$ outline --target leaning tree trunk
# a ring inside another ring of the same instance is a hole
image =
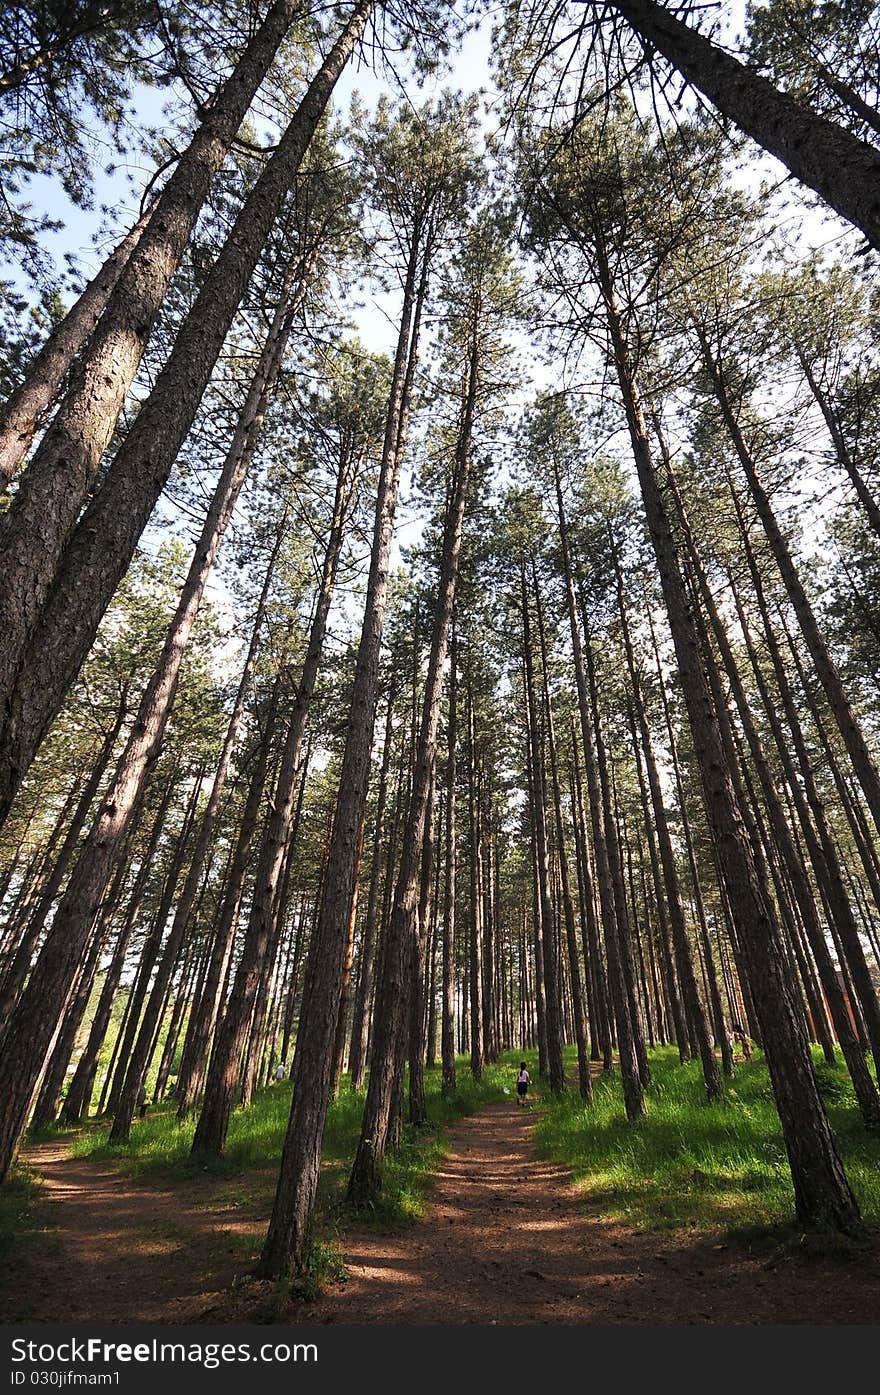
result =
[[[7,488],[32,444],[41,423],[71,365],[95,327],[141,239],[155,205],[151,203],[99,270],[28,365],[23,380],[12,393],[0,411],[0,492]]]
[[[260,741],[248,784],[248,789],[213,934],[206,978],[184,1050],[178,1082],[178,1119],[183,1120],[192,1111],[204,1083],[210,1044],[220,1013],[238,922],[239,909],[258,825],[261,802],[269,770],[270,754],[278,720],[278,705],[283,675],[280,669],[273,685],[267,709],[262,717]]]
[[[276,311],[228,452],[169,634],[156,676],[165,668],[164,679],[155,684],[157,710],[164,690],[165,712],[157,713],[155,745],[161,742],[174,697],[179,667],[193,627],[205,586],[257,446],[265,415],[279,373],[287,340],[304,289],[301,281],[298,293],[289,296],[295,268],[290,264]],[[149,1058],[151,1039],[158,1027],[162,1006],[179,956],[219,810],[232,753],[232,742],[227,735],[186,877],[176,905],[174,919],[117,1106],[109,1142],[127,1142]],[[240,687],[239,702],[244,702]]]
[[[877,150],[821,116],[765,79],[676,17],[656,0],[612,0],[612,5],[644,42],[648,53],[657,50],[744,132],[784,163],[795,177],[816,191],[842,217],[862,230],[873,247],[880,247],[880,200],[878,194]]]
[[[779,930],[771,906],[762,893],[748,839],[737,806],[714,709],[703,668],[699,640],[678,566],[676,548],[650,451],[646,428],[600,228],[596,228],[596,245],[600,284],[607,323],[650,535],[657,563],[703,787],[707,812],[738,937],[749,971],[749,980],[794,1183],[796,1214],[803,1224],[853,1235],[864,1233],[859,1208],[848,1182],[820,1095],[809,1048],[789,991],[779,949]]]
[[[55,576],[59,560],[116,424],[151,330],[216,171],[220,168],[253,98],[301,4],[301,0],[277,0],[226,82],[203,109],[204,119],[157,200],[149,220],[116,283],[72,383],[23,478],[9,514],[0,521],[0,549],[4,556],[4,588],[0,595],[0,626],[7,639],[0,667],[0,719],[4,719],[17,672]]]
[[[192,1154],[220,1155],[225,1143],[241,1061],[268,956],[274,926],[273,911],[281,882],[297,787],[307,717],[319,671],[336,574],[357,477],[357,456],[346,456],[340,461],[328,538],[303,667],[297,688],[273,795],[260,846],[248,926],[230,997],[212,1050],[203,1102],[193,1141]]]
[[[124,697],[117,711],[116,719],[106,737],[87,782],[82,791],[60,850],[47,880],[41,888],[25,933],[0,988],[0,1042],[3,1037],[15,1007],[21,988],[30,969],[33,952],[65,877],[94,799],[108,764],[127,711],[127,701]]]
[[[783,732],[773,701],[766,688],[737,590],[733,588],[735,602],[758,682],[766,696],[765,705],[813,865],[833,923],[843,947],[842,961],[848,963],[872,1048],[876,1068],[880,1070],[880,1007],[842,876],[836,848],[828,828],[824,807],[816,785],[800,722],[777,642],[766,608],[762,583],[750,547],[747,543],[747,557],[789,734]],[[847,1055],[852,1026],[824,936],[821,945],[813,950],[824,986],[830,971],[834,983],[824,988],[842,1050]],[[798,771],[794,767],[790,752],[793,743],[798,760]],[[806,803],[812,811],[817,824],[814,828]]]
[[[37,624],[27,626],[29,637],[14,672],[14,692],[0,698],[0,820],[88,652],[101,619],[129,562],[191,425],[238,306],[252,276],[283,199],[292,184],[340,74],[359,39],[378,0],[359,0],[301,101],[274,152],[251,191],[176,338],[175,345],[96,494],[66,546]]]
[[[810,947],[815,958],[827,1003],[866,1127],[872,1130],[880,1129],[880,1099],[853,1030],[804,868],[777,793],[762,744],[753,719],[736,662],[699,558],[676,485],[672,485],[682,527],[705,611],[709,619],[730,684],[769,816],[776,846],[783,863]],[[764,688],[768,718],[779,739],[782,735],[772,703]],[[784,755],[789,774],[794,775],[789,759]],[[750,644],[742,616],[740,622]]]
[[[875,536],[880,537],[880,506],[868,486],[847,441],[839,419],[827,394],[818,381],[805,351],[800,345],[796,345],[796,353],[807,382],[824,419],[833,444],[837,460],[848,476]]]
[[[282,298],[230,445],[159,660],[142,698],[139,711],[102,806],[80,854],[17,1016],[10,1023],[7,1045],[17,1030],[17,1045],[5,1051],[0,1073],[0,1090],[8,1070],[17,1072],[14,1090],[4,1094],[6,1105],[0,1112],[0,1175],[5,1173],[25,1123],[22,1116],[82,954],[117,851],[159,752],[174,700],[181,665],[210,572],[256,447],[269,397],[276,378],[295,306]],[[128,1077],[115,1141],[128,1136],[124,1117],[132,1118],[140,1081]],[[171,933],[179,946],[186,920],[178,915]],[[136,1057],[142,1070],[144,1045],[142,1032]],[[162,972],[171,973],[177,950],[171,962],[164,960]]]
[[[113,1005],[121,979],[130,938],[140,912],[147,881],[153,869],[153,864],[176,783],[176,769],[168,781],[152,825],[148,842],[142,855],[139,868],[97,1005],[86,1045],[79,1059],[62,1108],[61,1117],[64,1123],[75,1124],[87,1115],[97,1070],[99,1055],[110,1024]]]
[[[688,941],[680,885],[657,766],[642,698],[641,686],[627,618],[622,579],[615,541],[612,536],[611,547],[616,576],[618,604],[627,661],[646,768],[665,887],[679,976],[687,1014],[696,1038],[702,1066],[707,1097],[710,1102],[723,1097],[722,1083],[708,1022],[699,996],[690,945]]]

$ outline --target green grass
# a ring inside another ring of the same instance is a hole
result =
[[[387,1155],[381,1197],[371,1214],[353,1217],[345,1210],[344,1193],[359,1134],[364,1094],[352,1091],[346,1077],[328,1112],[319,1195],[316,1268],[333,1275],[339,1264],[340,1236],[352,1222],[393,1232],[424,1214],[427,1189],[448,1148],[447,1125],[492,1101],[513,1100],[516,1067],[525,1056],[535,1085],[529,1097],[539,1151],[571,1169],[590,1205],[639,1229],[685,1229],[736,1234],[772,1233],[790,1225],[795,1211],[792,1184],[766,1066],[758,1050],[752,1062],[739,1064],[722,1102],[708,1105],[698,1062],[680,1065],[674,1048],[651,1053],[653,1081],[646,1095],[647,1115],[635,1125],[625,1119],[619,1074],[596,1079],[594,1106],[585,1106],[573,1085],[562,1099],[553,1099],[538,1077],[535,1052],[510,1051],[475,1083],[465,1060],[459,1062],[459,1088],[448,1101],[440,1097],[440,1070],[425,1072],[429,1122],[421,1128],[404,1127],[399,1145]],[[262,1216],[271,1202],[290,1105],[290,1085],[286,1082],[258,1092],[251,1110],[234,1112],[224,1157],[206,1164],[188,1156],[195,1121],[179,1124],[170,1105],[135,1123],[129,1145],[110,1148],[106,1141],[110,1123],[94,1121],[71,1143],[74,1154],[116,1158],[123,1171],[173,1185],[216,1179],[234,1183],[235,1204]],[[880,1141],[864,1132],[845,1069],[829,1067],[816,1055],[820,1086],[850,1179],[868,1225],[880,1225]],[[574,1052],[566,1052],[569,1081],[577,1082]]]
[[[291,1103],[291,1085],[287,1081],[257,1092],[251,1109],[234,1111],[223,1157],[206,1162],[189,1156],[196,1116],[184,1124],[177,1121],[172,1104],[151,1111],[146,1119],[134,1122],[129,1144],[108,1145],[109,1121],[93,1121],[71,1142],[72,1155],[115,1159],[126,1173],[172,1183],[205,1177],[253,1179],[254,1173],[268,1173],[262,1187],[273,1190]],[[488,1066],[480,1083],[473,1080],[465,1060],[459,1062],[457,1091],[446,1100],[440,1096],[440,1069],[425,1071],[425,1082],[428,1123],[418,1128],[405,1125],[399,1145],[387,1154],[381,1198],[368,1217],[358,1216],[359,1223],[396,1230],[423,1214],[426,1190],[447,1149],[445,1125],[489,1102],[504,1099],[504,1088],[511,1089],[510,1065]],[[318,1197],[323,1225],[337,1226],[344,1217],[343,1195],[360,1130],[365,1093],[352,1091],[345,1076],[339,1094],[329,1107],[324,1137],[323,1164]]]
[[[677,1050],[663,1047],[651,1054],[652,1084],[646,1092],[646,1118],[632,1125],[626,1120],[618,1075],[596,1080],[594,1106],[586,1106],[574,1090],[558,1100],[544,1097],[535,1137],[542,1154],[566,1165],[583,1185],[585,1196],[606,1215],[621,1218],[640,1229],[766,1230],[790,1224],[794,1213],[793,1188],[767,1070],[759,1051],[750,1063],[739,1064],[722,1102],[707,1105],[699,1063],[679,1064]],[[862,1126],[846,1071],[816,1062],[821,1091],[851,1184],[869,1225],[880,1225],[880,1140],[869,1136]]]

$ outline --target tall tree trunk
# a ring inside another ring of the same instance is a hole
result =
[[[446,748],[446,804],[444,896],[443,907],[443,985],[441,1039],[442,1082],[440,1091],[444,1099],[456,1090],[455,1014],[456,1008],[456,925],[455,908],[457,861],[456,782],[457,706],[458,694],[458,650],[456,620],[453,611],[450,652],[449,693]]]
[[[716,1037],[720,1045],[723,1074],[729,1077],[733,1076],[733,1055],[723,1010],[698,869],[691,827],[680,766],[677,745],[655,629],[649,607],[648,617],[665,725],[672,761],[682,827],[701,937],[715,1024]]]
[[[421,884],[420,867],[428,833],[449,626],[453,610],[468,488],[472,436],[479,386],[479,323],[475,320],[471,332],[450,496],[444,525],[441,561],[418,739],[414,757],[412,791],[403,837],[395,895],[382,958],[382,974],[378,989],[370,1076],[360,1136],[347,1188],[347,1201],[360,1208],[374,1204],[379,1194],[395,1096],[396,1078],[403,1055],[412,1006],[408,990],[418,949]]]
[[[0,719],[4,720],[25,646],[43,608],[61,556],[118,419],[151,330],[209,188],[290,25],[301,8],[301,0],[276,0],[228,79],[205,107],[202,122],[157,200],[149,221],[116,281],[98,325],[64,399],[20,483],[12,508],[0,522],[0,547],[5,559],[4,589],[0,596],[0,615],[8,643],[0,669]],[[7,795],[2,780],[0,794]]]
[[[880,216],[877,193],[877,150],[811,110],[792,96],[788,95],[681,20],[656,0],[612,0],[612,6],[643,40],[648,53],[656,49],[745,133],[784,163],[794,176],[816,191],[841,216],[862,230],[873,247],[880,247]]]
[[[307,1268],[311,1227],[328,1099],[345,938],[354,886],[358,827],[368,788],[380,651],[386,606],[389,559],[410,392],[415,371],[421,315],[427,291],[429,259],[418,235],[411,243],[376,498],[373,540],[364,612],[321,909],[309,949],[298,1037],[297,1073],[273,1211],[258,1270],[267,1277]]]
[[[582,738],[601,913],[608,961],[608,983],[617,1029],[618,1051],[627,1118],[634,1120],[644,1113],[643,1086],[634,1033],[622,973],[618,943],[617,911],[612,884],[612,875],[607,836],[603,817],[594,741],[594,723],[584,646],[578,615],[560,476],[554,462],[554,478],[567,605],[571,636]]]
[[[844,469],[852,484],[859,502],[874,533],[880,538],[880,507],[870,490],[848,445],[841,423],[829,397],[818,380],[810,364],[808,356],[800,344],[796,344],[796,353],[807,382],[825,421],[839,465]]]
[[[547,663],[547,648],[541,600],[536,584],[535,594],[542,676],[544,715],[556,828],[556,843],[567,950],[574,1030],[577,1051],[579,1092],[582,1098],[592,1103],[593,1096],[579,955],[569,874],[555,733],[550,696]]]
[[[759,606],[765,623],[765,633],[790,738],[783,731],[757,659],[749,627],[736,588],[731,585],[741,625],[768,716],[813,866],[825,894],[832,919],[843,944],[845,957],[850,965],[877,1067],[880,1071],[880,1008],[842,879],[837,854],[826,822],[824,809],[816,786],[793,696],[766,609],[761,581],[750,550],[748,556]],[[865,1121],[870,1127],[876,1115],[877,1094],[852,1032],[852,1026],[824,935],[814,916],[804,918],[805,930],[814,955],[835,1030],[856,1088]],[[789,750],[792,743],[798,758],[798,772],[794,767]],[[818,835],[808,812],[805,799],[817,819]]]
[[[849,1185],[819,1092],[808,1045],[791,999],[779,953],[779,931],[772,909],[763,895],[735,797],[710,693],[707,687],[699,641],[678,566],[675,543],[654,468],[636,382],[629,360],[626,340],[600,229],[596,227],[596,247],[602,297],[648,526],[656,558],[703,787],[706,807],[740,944],[749,966],[749,979],[794,1184],[796,1213],[803,1225],[856,1235],[864,1233],[858,1205]]]
[[[153,864],[176,782],[176,767],[165,787],[140,864],[95,1011],[88,1039],[78,1062],[61,1111],[62,1123],[76,1124],[87,1115],[97,1069],[99,1056],[111,1019],[113,1005],[120,983],[131,935],[140,913],[148,879],[153,869]]]
[[[776,519],[768,496],[760,480],[756,463],[748,447],[731,403],[723,366],[712,350],[704,329],[696,325],[705,365],[712,381],[725,423],[748,483],[749,489],[817,673],[838,726],[855,773],[863,790],[876,826],[880,831],[880,775],[869,750],[798,574],[792,555]]]
[[[0,820],[90,648],[102,616],[126,568],[191,425],[230,326],[284,198],[293,181],[342,70],[360,38],[377,0],[359,0],[303,98],[247,200],[176,337],[174,348],[101,484],[66,546],[47,595],[40,612],[21,622],[22,586],[8,585],[15,613],[9,620],[11,637],[21,635],[23,644],[13,643],[7,666],[15,687],[6,694],[0,673]],[[26,538],[31,567],[39,530]],[[27,586],[28,610],[38,592]]]
[[[29,450],[43,418],[56,396],[64,378],[104,311],[109,299],[140,241],[155,205],[151,203],[111,254],[29,363],[22,381],[9,396],[0,412],[0,493],[7,488]]]
[[[466,698],[468,767],[469,913],[469,970],[470,1068],[473,1079],[481,1079],[484,1063],[484,956],[480,866],[480,806],[477,789],[478,779],[471,657],[469,640]]]
[[[204,985],[190,1025],[177,1085],[178,1119],[183,1120],[191,1112],[203,1086],[212,1036],[218,1019],[231,963],[233,944],[238,924],[238,914],[247,872],[250,862],[278,719],[278,707],[284,674],[280,669],[276,676],[263,720],[261,737],[256,754],[216,921]]]
[[[585,636],[584,653],[586,657],[598,783],[599,815],[603,824],[614,912],[610,938],[606,927],[606,948],[612,985],[618,979],[620,1000],[615,1005],[615,1014],[618,1018],[618,1038],[621,1033],[624,1016],[622,1009],[626,1003],[633,1050],[638,1064],[638,1075],[643,1088],[650,1083],[650,1071],[638,1013],[631,945],[631,933],[627,911],[619,843],[613,813],[607,755],[592,644],[586,629],[585,613],[582,602]],[[625,1049],[620,1045],[622,1061]]]
[[[175,697],[180,670],[210,572],[255,450],[267,406],[280,366],[296,300],[287,300],[293,269],[278,306],[215,490],[159,660],[142,698],[137,717],[100,810],[80,854],[33,975],[39,996],[20,1003],[29,1015],[19,1019],[18,1040],[0,1068],[0,1088],[6,1068],[17,1069],[17,1084],[7,1112],[0,1110],[0,1175],[2,1175],[16,1145],[22,1107],[42,1062],[38,1060],[56,1024],[86,942],[114,858],[159,752]],[[171,932],[171,946],[160,967],[160,976],[172,973],[202,865],[187,880]],[[130,1075],[120,1099],[113,1130],[113,1142],[126,1140],[141,1081]],[[131,1068],[143,1070],[145,1043],[142,1033]],[[10,1037],[16,1031],[15,1020],[9,1026]],[[150,1012],[159,994],[153,995]]]
[[[412,959],[412,976],[410,992],[409,1051],[409,1123],[420,1127],[428,1120],[424,1083],[425,1039],[425,994],[426,964],[430,943],[431,888],[433,873],[435,829],[435,800],[436,766],[431,766],[425,823],[421,853],[419,899],[417,911]]]
[[[547,1042],[547,1075],[552,1094],[561,1094],[565,1088],[561,1010],[557,966],[555,921],[550,891],[550,878],[545,795],[545,774],[535,686],[529,604],[525,565],[521,563],[520,569],[523,655],[524,660],[531,763],[532,820],[535,840],[536,868],[541,934],[542,971]],[[537,581],[532,560],[534,584],[537,592]]]
[[[373,854],[366,912],[361,943],[358,982],[354,1006],[350,1055],[350,1072],[352,1087],[359,1090],[363,1087],[366,1071],[370,1011],[374,973],[380,892],[383,866],[383,846],[388,788],[388,780],[393,744],[393,716],[396,691],[395,673],[392,668],[386,716],[382,760],[380,770],[373,840]]]
[[[194,782],[192,791],[163,886],[157,911],[143,946],[137,976],[130,995],[126,1021],[117,1057],[112,1087],[108,1094],[108,1112],[115,1114],[124,1088],[131,1055],[136,1041],[143,1007],[147,997],[153,972],[159,958],[166,924],[175,899],[179,877],[185,861],[188,844],[194,821],[201,780],[201,775]],[[149,1044],[151,1049],[153,1036],[151,1032]]]
[[[601,950],[594,889],[584,813],[581,775],[574,712],[570,717],[573,760],[571,772],[573,824],[574,824],[582,941],[589,1005],[589,1019],[591,1035],[591,1060],[603,1060],[603,1070],[610,1072],[613,1068],[613,1062],[608,1011],[607,984]]]
[[[710,1102],[723,1097],[722,1083],[708,1022],[699,996],[690,946],[688,940],[680,885],[659,776],[643,702],[627,615],[616,543],[612,535],[610,541],[616,576],[618,603],[627,662],[633,693],[635,711],[638,721],[666,890],[667,904],[672,930],[679,976],[688,1017],[695,1036],[702,1065],[707,1098]]]
[[[356,481],[356,458],[347,456],[340,461],[328,538],[309,639],[260,849],[248,927],[231,994],[212,1052],[203,1102],[192,1145],[194,1154],[220,1154],[224,1146],[242,1056],[269,949],[273,926],[273,908],[281,880],[291,823],[306,722],[320,664],[339,559]]]
[[[60,849],[48,878],[41,888],[26,931],[0,988],[0,1041],[2,1041],[23,984],[30,968],[33,951],[68,870],[90,809],[107,767],[127,711],[127,693],[120,702],[114,722],[106,736],[89,777],[81,793]]]

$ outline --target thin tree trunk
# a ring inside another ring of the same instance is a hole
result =
[[[525,563],[521,563],[520,574],[523,655],[525,668],[526,692],[530,739],[532,815],[535,843],[538,896],[540,911],[541,944],[547,1048],[547,1075],[552,1094],[561,1094],[565,1088],[563,1054],[561,1008],[557,968],[555,927],[550,885],[545,794],[545,780],[541,736],[539,729]],[[537,592],[537,581],[532,560],[534,583]]]
[[[593,1096],[578,947],[568,866],[558,761],[547,668],[547,650],[541,601],[536,585],[535,591],[536,611],[541,659],[544,712],[556,827],[556,845],[560,877],[560,886],[566,935],[574,1033],[577,1050],[579,1091],[582,1098],[592,1103]]]
[[[748,483],[749,489],[807,646],[856,775],[863,790],[876,826],[880,831],[880,774],[874,762],[801,582],[789,548],[776,519],[768,496],[759,478],[756,464],[746,443],[730,401],[722,365],[713,353],[705,332],[698,324],[697,329],[705,365],[712,381],[725,423]]]
[[[362,936],[358,982],[354,1005],[350,1057],[350,1072],[352,1088],[359,1090],[363,1087],[366,1071],[369,1034],[369,1020],[372,992],[378,923],[379,899],[383,861],[382,855],[388,787],[388,776],[392,754],[393,736],[392,724],[396,691],[394,671],[392,671],[386,716],[382,760],[380,770],[373,841],[373,853],[366,914]]]
[[[428,259],[416,235],[411,244],[376,498],[373,539],[363,621],[327,867],[324,896],[309,951],[298,1039],[297,1073],[273,1211],[258,1270],[268,1278],[307,1268],[311,1227],[328,1099],[345,938],[353,891],[360,812],[367,797],[379,663],[387,594],[388,566],[410,391],[415,371],[421,313],[427,291]]]
[[[260,850],[248,927],[230,998],[214,1044],[206,1084],[205,1094],[193,1141],[193,1154],[220,1154],[224,1145],[242,1056],[272,935],[272,911],[281,878],[293,811],[305,726],[320,664],[340,553],[355,485],[355,460],[347,457],[340,462],[330,527],[307,649]]]
[[[210,1044],[219,1015],[232,958],[232,950],[238,923],[238,913],[257,829],[261,803],[269,770],[270,756],[278,719],[278,704],[283,681],[283,670],[279,670],[275,679],[263,723],[263,730],[254,763],[213,935],[205,982],[190,1030],[190,1040],[186,1043],[177,1086],[178,1107],[177,1116],[182,1121],[191,1111],[203,1087]]]
[[[88,780],[83,788],[60,850],[47,880],[41,888],[25,934],[4,979],[0,993],[0,1043],[4,1035],[30,967],[34,948],[63,882],[96,794],[107,767],[127,711],[127,698],[123,697],[117,710],[116,718],[104,741]]]
[[[412,792],[403,838],[395,895],[382,958],[382,973],[378,991],[370,1075],[360,1137],[347,1188],[347,1202],[359,1208],[373,1204],[379,1195],[396,1091],[396,1077],[404,1059],[405,1037],[412,1007],[408,990],[418,952],[421,883],[420,868],[428,834],[449,627],[453,611],[468,487],[472,434],[479,387],[479,323],[475,320],[471,332],[450,499],[446,515],[432,634],[413,771]]]
[[[659,776],[641,693],[641,688],[629,629],[616,545],[612,536],[611,545],[616,575],[618,602],[625,648],[639,727],[663,872],[680,982],[689,1020],[695,1035],[702,1066],[707,1097],[710,1102],[723,1096],[722,1083],[708,1022],[699,996],[690,946],[688,942],[681,891]]]
[[[442,1082],[441,1093],[445,1099],[456,1090],[455,1016],[456,1004],[456,929],[455,908],[457,863],[456,770],[458,664],[458,649],[456,619],[453,611],[450,651],[449,694],[446,749],[446,799],[445,866],[443,918],[443,987],[441,1041]]]

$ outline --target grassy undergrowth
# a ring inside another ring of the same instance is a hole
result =
[[[367,1221],[383,1229],[395,1230],[423,1214],[427,1188],[447,1149],[446,1124],[491,1102],[513,1097],[516,1064],[524,1054],[536,1084],[531,1096],[536,1142],[542,1154],[569,1167],[590,1203],[640,1229],[692,1229],[725,1233],[769,1232],[789,1225],[794,1213],[793,1188],[766,1066],[758,1050],[750,1063],[740,1063],[723,1101],[707,1105],[699,1063],[680,1064],[674,1047],[651,1053],[652,1083],[646,1094],[647,1116],[634,1126],[625,1119],[619,1075],[596,1078],[594,1106],[586,1107],[573,1087],[560,1099],[554,1099],[538,1079],[534,1052],[509,1052],[476,1083],[463,1059],[459,1064],[459,1088],[449,1100],[441,1099],[439,1070],[425,1073],[429,1123],[420,1129],[405,1127],[400,1145],[388,1153],[381,1200]],[[209,1177],[239,1179],[242,1197],[263,1211],[273,1191],[290,1105],[290,1084],[285,1082],[258,1093],[251,1109],[233,1114],[225,1156],[206,1165],[189,1157],[194,1121],[179,1125],[171,1105],[135,1123],[129,1145],[109,1147],[107,1122],[95,1121],[71,1141],[73,1154],[116,1159],[126,1172],[173,1184]],[[816,1053],[817,1078],[847,1171],[868,1225],[880,1226],[880,1141],[864,1132],[844,1067],[829,1068]],[[319,1200],[322,1234],[345,1228],[344,1192],[359,1133],[364,1094],[352,1091],[345,1077],[340,1096],[329,1106]],[[569,1081],[577,1082],[575,1052],[566,1052]]]
[[[794,1215],[793,1188],[767,1070],[759,1050],[751,1062],[739,1064],[722,1103],[707,1104],[699,1062],[680,1065],[675,1048],[661,1048],[651,1054],[652,1083],[646,1093],[647,1117],[633,1126],[625,1118],[619,1076],[596,1079],[594,1106],[586,1106],[573,1089],[557,1101],[545,1094],[536,1128],[536,1141],[543,1154],[567,1165],[584,1187],[585,1195],[607,1215],[618,1217],[639,1228],[656,1229],[689,1227],[733,1233],[786,1226]],[[880,1141],[864,1131],[844,1067],[830,1068],[816,1055],[820,1088],[848,1175],[868,1225],[880,1225]],[[568,1077],[576,1080],[576,1061],[572,1055]]]
[[[146,1119],[135,1121],[128,1145],[108,1144],[109,1122],[95,1120],[70,1142],[72,1155],[116,1159],[128,1174],[169,1182],[190,1180],[206,1176],[236,1178],[255,1173],[268,1173],[265,1185],[273,1190],[291,1103],[291,1087],[288,1081],[257,1092],[251,1109],[234,1112],[223,1157],[206,1163],[189,1156],[195,1120],[179,1123],[172,1104],[151,1111]],[[445,1124],[504,1096],[504,1087],[510,1088],[510,1065],[488,1066],[480,1083],[474,1081],[463,1058],[458,1069],[458,1089],[447,1099],[441,1098],[439,1068],[424,1073],[429,1123],[419,1128],[405,1126],[399,1146],[387,1154],[381,1198],[368,1222],[395,1229],[423,1214],[425,1191],[446,1150]],[[319,1203],[325,1219],[342,1218],[345,1186],[359,1136],[365,1093],[353,1091],[344,1075],[339,1096],[330,1104],[325,1131]]]

